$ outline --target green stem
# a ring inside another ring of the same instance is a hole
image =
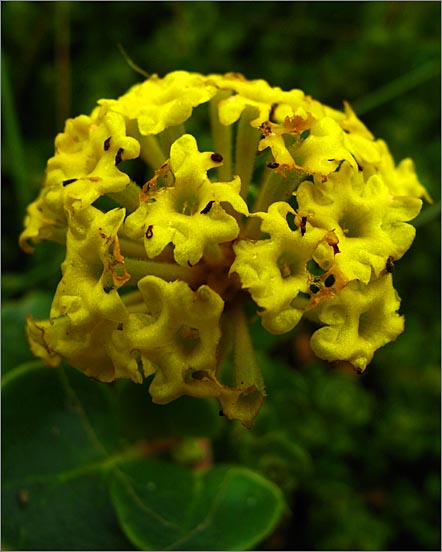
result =
[[[165,154],[161,148],[157,137],[153,135],[142,135],[138,128],[138,124],[136,120],[131,120],[127,122],[127,135],[136,139],[140,145],[140,156],[149,166],[155,170],[161,167],[167,158]]]
[[[172,144],[183,135],[185,134],[185,128],[183,124],[178,125],[166,128],[163,132],[160,133],[159,137],[162,151],[163,151],[168,159],[170,156],[170,149]]]
[[[153,441],[139,441],[123,450],[110,455],[106,455],[103,459],[75,468],[57,473],[55,478],[59,482],[65,482],[94,473],[105,473],[111,470],[116,469],[128,462],[143,458],[149,457],[174,447],[179,443],[179,439],[170,438]]]
[[[303,171],[295,169],[287,172],[285,178],[274,169],[266,169],[263,178],[263,182],[260,188],[259,193],[255,201],[251,212],[266,212],[269,206],[276,201],[288,201],[301,182],[306,178],[307,174]],[[258,239],[261,233],[260,231],[261,219],[257,218],[249,218],[241,235],[249,239]]]
[[[352,102],[352,106],[357,115],[359,116],[379,107],[384,104],[396,98],[418,86],[440,75],[440,61],[436,60],[419,67],[403,75],[388,83],[374,92],[358,100]]]
[[[140,155],[143,160],[155,170],[161,167],[167,158],[160,146],[156,137],[157,136],[150,135],[146,136],[139,136],[138,140],[140,144]]]
[[[271,204],[277,201],[288,201],[298,187],[300,183],[304,181],[308,174],[303,171],[295,169],[287,172],[285,178],[275,170],[267,169],[263,179],[263,183],[258,196],[253,207],[253,212],[262,211],[266,211]]]
[[[257,147],[261,136],[259,131],[251,126],[250,122],[257,117],[257,109],[251,106],[247,106],[244,110],[239,121],[238,125],[236,145],[235,156],[235,174],[239,175],[241,179],[241,196],[246,199],[249,186],[252,178],[257,152]]]
[[[129,307],[134,306],[140,303],[141,302],[143,302],[143,298],[141,292],[137,290],[137,291],[130,292],[123,295],[121,295],[121,298],[126,307]]]
[[[156,276],[170,282],[178,280],[184,281],[192,285],[200,285],[204,280],[202,270],[198,267],[181,266],[174,263],[169,263],[147,260],[136,259],[125,257],[125,265],[131,277],[129,281],[129,285],[135,285],[144,277],[148,275]]]
[[[210,102],[210,120],[213,140],[215,152],[221,154],[223,158],[223,164],[217,169],[219,181],[230,181],[232,177],[232,125],[228,126],[222,124],[219,119],[219,113],[218,108],[220,101],[224,100],[231,96],[231,92],[226,90],[220,90]]]
[[[42,360],[38,359],[39,360],[32,360],[19,365],[2,375],[1,380],[1,386],[3,390],[5,386],[16,379],[33,371],[41,369],[45,370],[45,366]]]
[[[259,365],[255,354],[255,350],[251,339],[247,322],[241,303],[235,305],[232,311],[232,316],[235,328],[234,359],[234,367],[233,382],[234,386],[240,389],[249,387],[255,385],[260,392],[264,393],[264,383]]]
[[[136,242],[127,238],[121,237],[119,234],[119,240],[120,250],[123,256],[127,256],[135,258],[146,259],[148,258],[144,246],[142,242]]]
[[[420,227],[436,219],[440,218],[441,208],[441,202],[439,201],[438,203],[426,208],[419,215],[414,221],[411,221],[411,224],[416,228]]]
[[[119,50],[126,62],[132,69],[146,78],[146,79],[149,78],[149,74],[135,63],[128,55],[121,44],[119,43],[118,42],[117,46]]]
[[[263,181],[259,191],[259,193],[253,205],[252,212],[257,212],[266,211],[269,205],[273,203],[277,196],[276,191],[281,188],[283,177],[274,170],[266,169],[263,176]]]
[[[138,208],[140,203],[139,198],[140,188],[135,182],[131,181],[125,190],[118,192],[106,194],[113,199],[121,205],[126,208],[129,213],[133,212]]]

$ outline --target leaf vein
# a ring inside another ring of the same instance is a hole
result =
[[[169,545],[163,550],[179,550],[178,546],[182,546],[186,542],[191,541],[191,539],[205,531],[211,524],[222,499],[226,493],[226,488],[230,479],[233,477],[232,470],[229,470],[219,485],[219,490],[213,500],[212,505],[208,511],[204,519],[182,537]]]

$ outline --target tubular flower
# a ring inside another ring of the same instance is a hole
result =
[[[264,327],[270,332],[279,334],[288,332],[300,321],[304,310],[296,301],[299,293],[308,293],[311,280],[311,275],[308,269],[308,263],[313,261],[314,254],[320,243],[325,241],[331,255],[333,255],[333,248],[326,241],[330,234],[324,229],[310,226],[293,230],[289,226],[286,218],[290,213],[294,218],[295,212],[286,202],[275,202],[269,208],[268,213],[255,213],[258,217],[263,219],[261,230],[269,234],[271,238],[256,241],[242,240],[234,245],[236,257],[230,270],[239,274],[243,287],[248,290],[258,306],[264,309],[261,314]]]
[[[174,245],[174,259],[180,265],[193,265],[199,262],[206,250],[233,240],[238,236],[239,228],[237,220],[223,209],[222,203],[229,204],[237,213],[248,214],[247,204],[239,195],[241,185],[238,176],[231,183],[211,183],[206,172],[220,163],[214,154],[198,152],[195,137],[186,134],[174,142],[170,149],[170,161],[163,168],[163,172],[170,171],[171,185],[157,189],[155,179],[147,183],[147,192],[139,208],[127,218],[125,228],[128,236],[135,240],[143,238],[147,256],[151,258],[157,257],[170,243]]]
[[[43,239],[64,243],[68,226],[67,219],[68,212],[85,209],[103,195],[124,190],[130,182],[129,176],[119,170],[117,166],[124,160],[138,158],[140,149],[139,143],[133,138],[127,136],[125,120],[116,113],[105,113],[96,108],[91,117],[82,115],[66,122],[65,132],[58,135],[55,141],[55,156],[48,161],[45,179],[39,197],[30,207],[25,223],[25,229],[20,236],[20,242],[25,251],[33,251],[27,243],[31,240],[36,243]]]
[[[331,361],[344,360],[351,362],[358,371],[362,372],[372,359],[376,350],[391,341],[395,340],[404,328],[404,317],[397,313],[400,304],[400,300],[391,284],[391,274],[387,274],[367,285],[357,280],[352,281],[343,289],[339,295],[321,303],[315,314],[325,326],[314,333],[311,339],[312,348],[320,357]]]
[[[154,75],[116,100],[102,99],[90,115],[67,120],[64,132],[58,135],[39,197],[29,206],[19,244],[29,253],[40,240],[50,240],[66,246],[66,256],[48,320],[27,319],[27,333],[32,351],[52,367],[65,360],[91,377],[106,382],[126,377],[138,383],[149,377],[151,398],[161,405],[184,395],[218,399],[224,415],[251,427],[264,399],[265,389],[243,311],[247,302],[255,303],[264,328],[273,334],[290,332],[304,316],[322,326],[312,335],[312,348],[319,357],[331,361],[349,361],[359,372],[366,368],[378,348],[395,339],[403,330],[403,318],[398,313],[399,301],[392,283],[392,263],[404,255],[416,234],[409,222],[419,213],[423,198],[430,200],[409,159],[395,165],[384,141],[376,140],[346,103],[343,113],[325,106],[298,90],[284,91],[261,80],[249,81],[237,73],[205,76],[177,70],[163,78]],[[207,121],[212,133],[211,146],[201,122],[202,104],[207,104]],[[224,368],[231,355],[234,371],[228,380]],[[192,114],[199,107],[196,127]]]
[[[336,256],[335,262],[337,267],[346,274],[349,280],[357,279],[365,283],[369,282],[373,271],[377,278],[385,268],[388,258],[400,259],[409,248],[415,236],[415,228],[404,222],[414,218],[420,212],[421,200],[407,196],[392,196],[380,175],[376,173],[365,181],[362,173],[356,172],[344,162],[339,171],[332,174],[326,182],[316,180],[302,183],[296,192],[299,214],[306,217],[311,224],[320,228],[332,228],[338,237],[340,254]]]

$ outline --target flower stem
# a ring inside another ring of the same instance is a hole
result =
[[[218,177],[219,181],[229,181],[232,177],[232,126],[227,126],[222,124],[219,119],[218,106],[220,101],[224,100],[231,96],[231,92],[226,90],[220,90],[210,102],[210,118],[212,134],[214,144],[215,152],[220,153],[223,157],[223,163],[218,169]]]
[[[131,277],[129,281],[129,285],[135,285],[144,277],[148,275],[156,276],[166,281],[182,280],[192,285],[198,285],[204,282],[204,277],[203,273],[199,267],[195,267],[181,266],[174,263],[169,263],[147,260],[143,260],[125,257],[125,265]]]
[[[123,256],[127,256],[135,258],[144,259],[148,259],[143,243],[134,241],[123,237],[119,235],[119,239],[120,251]]]
[[[185,128],[183,124],[182,124],[166,128],[159,136],[162,151],[163,151],[167,159],[170,155],[170,149],[172,144],[185,133]]]
[[[257,152],[257,148],[260,137],[260,132],[249,124],[257,115],[257,109],[248,105],[244,110],[239,121],[237,135],[235,157],[235,174],[239,175],[241,179],[241,196],[246,200],[249,185],[252,177]]]
[[[234,364],[233,383],[236,388],[246,388],[255,385],[257,389],[264,393],[264,383],[250,335],[246,318],[241,304],[236,304],[232,310],[232,315],[235,329],[234,344]]]
[[[294,169],[288,172],[283,176],[275,170],[267,169],[264,177],[264,181],[261,187],[260,192],[253,207],[253,211],[266,211],[269,206],[276,201],[288,201],[301,182],[307,177],[307,173],[301,170]]]
[[[303,171],[295,169],[288,171],[284,176],[280,173],[272,169],[266,169],[264,173],[263,180],[259,193],[255,201],[251,212],[266,212],[269,206],[276,201],[288,201],[293,192],[306,177],[308,174]],[[250,239],[258,239],[260,235],[260,231],[261,219],[250,217],[247,222],[241,236]]]
[[[137,122],[134,120],[127,121],[127,135],[136,139],[140,145],[140,157],[154,170],[160,168],[167,158],[160,146],[157,137],[153,135],[142,135],[139,130]]]
[[[144,300],[140,291],[134,291],[125,294],[121,296],[121,298],[127,308],[128,307],[138,304]]]
[[[140,188],[135,182],[131,181],[125,190],[118,192],[106,194],[110,197],[116,201],[121,205],[126,208],[129,213],[134,212],[138,208],[140,203],[139,198]]]
[[[149,135],[147,136],[142,136],[139,138],[140,148],[141,146],[140,154],[141,158],[149,165],[155,170],[161,167],[164,162],[166,161],[166,157],[161,148],[156,137]]]

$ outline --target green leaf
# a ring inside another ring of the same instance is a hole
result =
[[[3,334],[1,359],[2,361],[2,374],[6,373],[16,366],[34,358],[27,341],[25,331],[25,320],[27,314],[31,314],[35,317],[47,318],[52,300],[52,295],[44,292],[33,292],[16,301],[8,301],[3,304],[1,317]]]
[[[49,369],[33,362],[24,364],[8,373],[2,380],[2,509],[7,515],[2,516],[2,543],[7,549],[26,550],[128,550],[132,548],[120,530],[109,499],[106,476],[113,465],[124,457],[123,453],[110,456],[110,451],[117,447],[117,439],[112,433],[112,421],[109,388],[92,381],[73,370]]]
[[[72,479],[59,477],[54,477],[8,482],[3,484],[2,509],[4,513],[2,524],[3,544],[10,550],[134,550],[125,538],[118,525],[109,499],[106,481],[99,473],[77,476]]]
[[[39,361],[33,360],[16,367],[3,375],[2,382],[2,508],[8,514],[2,520],[3,543],[9,549],[69,550],[129,550],[134,549],[122,533],[113,509],[108,490],[108,478],[113,469],[117,466],[151,452],[149,448],[152,438],[214,435],[225,421],[219,418],[214,404],[185,397],[172,405],[161,406],[153,405],[146,387],[128,382],[120,382],[114,385],[97,383],[70,367],[55,369],[44,368]]]
[[[250,549],[272,531],[283,515],[286,506],[281,492],[275,485],[248,469],[227,465],[216,467],[204,473],[192,472],[180,466],[151,459],[127,464],[122,470],[115,471],[111,485],[111,496],[121,525],[132,542],[142,550],[241,550]]]

